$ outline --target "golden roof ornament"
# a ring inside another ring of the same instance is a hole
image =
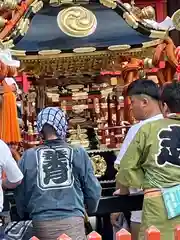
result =
[[[95,32],[97,25],[97,20],[95,15],[89,10],[83,7],[79,6],[72,6],[74,7],[70,7],[66,8],[59,12],[58,16],[57,17],[57,21],[58,25],[62,32],[63,32],[69,36],[74,37],[85,37],[90,35]]]
[[[133,0],[131,0],[131,3],[124,3],[124,5],[128,11],[132,12],[137,19],[138,20],[140,20],[147,19],[152,20],[150,19],[155,20],[155,11],[153,7],[149,6],[145,7],[142,9],[136,6],[135,5],[135,1]]]

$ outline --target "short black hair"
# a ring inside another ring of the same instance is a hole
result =
[[[162,102],[167,104],[168,107],[172,114],[173,113],[180,113],[180,82],[176,81],[173,81],[175,82],[165,84],[162,89],[161,96],[161,100]]]
[[[45,123],[42,129],[41,134],[42,134],[44,139],[46,139],[50,136],[53,135],[57,136],[56,129],[55,131],[54,127],[47,123]]]
[[[155,100],[159,101],[160,99],[160,91],[158,86],[154,81],[147,79],[138,79],[129,84],[129,87],[128,85],[126,93],[128,96],[139,95],[146,95],[150,97]]]

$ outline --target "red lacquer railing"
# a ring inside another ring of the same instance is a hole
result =
[[[145,233],[146,237],[145,239],[148,240],[160,240],[161,238],[161,234],[159,230],[155,227],[153,226],[148,229],[147,229]],[[131,235],[127,230],[123,229],[120,230],[120,231],[116,233],[116,240],[131,240]],[[88,235],[87,239],[90,240],[102,240],[102,237],[96,232],[94,231]],[[174,240],[180,240],[180,225],[176,227],[174,233]],[[65,234],[61,234],[57,239],[58,240],[70,240],[72,239]],[[39,240],[38,238],[34,237],[32,237],[31,240]]]

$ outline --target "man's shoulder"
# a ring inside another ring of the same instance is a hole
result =
[[[154,126],[155,127],[156,125],[156,127],[168,124],[168,122],[166,118],[161,118],[163,119],[158,119],[153,121],[149,121],[145,122],[146,123],[142,125],[141,129],[145,129],[150,127],[151,125],[151,127]]]
[[[5,156],[9,155],[10,151],[9,147],[8,146],[4,141],[0,139],[0,146],[1,158],[3,154],[3,156]]]
[[[149,133],[153,132],[154,133],[160,129],[167,126],[172,123],[174,122],[170,120],[170,122],[168,119],[162,118],[163,119],[158,119],[154,121],[151,121],[147,122],[140,127],[139,131],[140,135],[141,133],[146,134],[146,132],[149,136]]]
[[[142,124],[143,123],[139,122],[134,124],[129,128],[129,132],[133,131],[140,128],[142,125]]]
[[[4,148],[2,147],[7,148],[8,148],[8,146],[4,141],[0,139],[0,148]]]
[[[142,126],[142,122],[137,122],[139,123],[136,123],[130,127],[127,133],[127,136],[134,135],[132,136],[136,135],[137,131],[138,132]]]

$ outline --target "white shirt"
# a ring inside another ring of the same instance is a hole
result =
[[[21,92],[21,91],[18,86],[14,78],[10,77],[6,77],[5,79],[6,83],[10,86],[14,84],[16,88],[17,93],[20,94]]]
[[[2,181],[2,172],[4,171],[9,182],[14,183],[21,181],[23,179],[23,175],[20,170],[16,162],[13,158],[10,150],[8,146],[1,140],[0,141],[0,212],[2,212],[3,208],[3,198]]]
[[[120,164],[120,162],[125,154],[130,144],[133,140],[135,136],[139,130],[142,126],[149,122],[155,121],[161,119],[163,119],[163,115],[161,114],[159,114],[155,116],[139,122],[131,127],[128,132],[121,147],[120,151],[115,162],[115,164]],[[132,222],[141,223],[142,211],[133,211],[131,216],[131,220]],[[130,193],[136,193],[141,191],[140,189],[136,189],[130,188]]]

